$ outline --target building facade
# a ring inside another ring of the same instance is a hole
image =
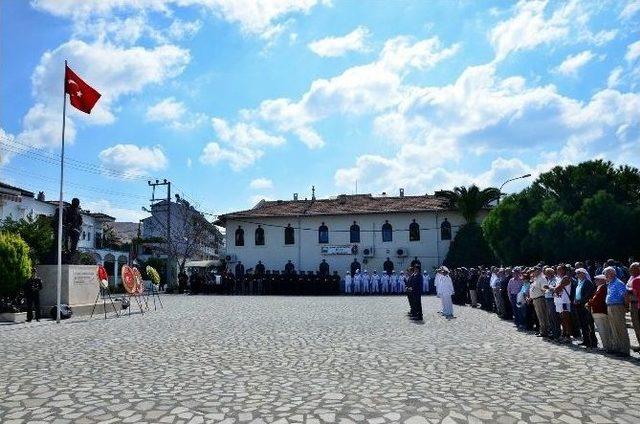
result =
[[[323,259],[329,264],[330,272],[337,271],[342,277],[350,268],[355,259],[363,270],[382,272],[387,257],[392,261],[396,270],[405,270],[416,257],[421,262],[422,268],[430,271],[442,263],[458,228],[466,222],[458,212],[449,208],[447,200],[434,196],[402,196],[341,195],[336,198],[286,201],[262,201],[252,209],[219,216],[219,223],[226,228],[226,258],[232,268],[239,261],[248,269],[253,268],[260,260],[270,270],[283,270],[286,263],[290,260],[298,271],[317,271]],[[486,214],[484,210],[479,217],[481,221]]]

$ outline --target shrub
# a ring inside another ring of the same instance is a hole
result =
[[[482,265],[490,265],[495,263],[495,258],[483,234],[482,229],[476,222],[471,222],[464,225],[460,228],[451,244],[443,264],[449,267],[468,267]]]
[[[0,309],[8,309],[8,305],[20,304],[21,289],[25,281],[31,276],[32,263],[29,254],[29,248],[25,241],[18,235],[9,233],[0,232]]]

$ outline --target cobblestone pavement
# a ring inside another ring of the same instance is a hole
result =
[[[0,327],[0,423],[116,423],[145,422],[178,423],[286,422],[439,423],[511,423],[534,422],[573,423],[640,423],[640,359],[623,360],[567,346],[553,344],[514,330],[512,325],[482,311],[469,308],[456,308],[458,318],[449,321],[439,316],[437,298],[424,298],[425,320],[423,326],[406,320],[406,299],[386,297],[364,298],[321,298],[165,296],[165,310],[115,319],[72,320],[61,325],[48,322]]]

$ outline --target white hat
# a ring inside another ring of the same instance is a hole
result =
[[[579,268],[575,270],[576,275],[578,273],[582,273],[586,275],[588,275],[588,273],[586,269],[582,268]]]

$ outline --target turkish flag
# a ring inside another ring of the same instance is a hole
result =
[[[82,80],[66,65],[65,74],[65,92],[69,94],[71,105],[80,110],[88,114],[102,95]]]

